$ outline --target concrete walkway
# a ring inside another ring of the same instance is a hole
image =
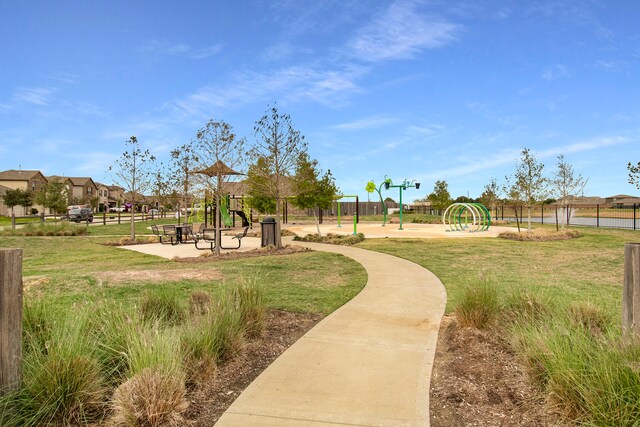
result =
[[[351,247],[294,242],[316,250],[343,254],[362,264],[368,273],[368,284],[355,298],[323,320],[280,356],[241,394],[220,419],[216,426],[412,426],[429,426],[429,385],[439,326],[446,302],[446,293],[440,280],[429,271],[411,262],[388,255]]]

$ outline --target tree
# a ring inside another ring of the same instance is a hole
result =
[[[500,197],[500,189],[495,178],[491,178],[490,182],[485,186],[482,194],[479,199],[480,203],[489,208],[490,211],[496,208]]]
[[[19,206],[26,207],[31,205],[31,195],[28,190],[16,189],[8,189],[3,197],[4,204],[12,210],[12,216],[14,216],[14,207]]]
[[[292,189],[295,195],[292,201],[293,205],[301,209],[312,209],[316,223],[318,235],[321,235],[318,219],[313,208],[328,209],[336,197],[338,190],[330,170],[322,175],[318,167],[318,162],[314,159],[310,159],[308,154],[305,152],[300,154],[296,166],[295,174],[293,181]]]
[[[135,217],[137,197],[142,196],[151,184],[151,170],[155,157],[150,154],[149,150],[141,150],[138,140],[135,136],[131,136],[125,143],[129,148],[107,169],[115,183],[121,187],[129,194],[131,206],[130,235],[131,240],[135,239]]]
[[[35,196],[35,202],[40,205],[54,212],[54,216],[65,212],[68,204],[68,189],[64,182],[55,177],[47,183]]]
[[[439,180],[435,183],[433,192],[428,195],[427,198],[431,203],[432,207],[436,209],[444,209],[451,204],[451,198],[450,194],[448,190],[448,185],[446,181],[442,180]]]
[[[628,166],[629,174],[629,183],[636,186],[637,189],[640,189],[640,162],[638,162],[635,166],[630,162],[629,161],[627,168]]]
[[[543,176],[544,164],[540,163],[528,148],[523,148],[521,152],[521,158],[519,162],[516,166],[516,170],[514,174],[514,183],[510,187],[508,193],[512,199],[520,201],[527,207],[528,217],[528,230],[531,231],[531,213],[532,209],[539,201],[543,200],[547,197],[549,184],[548,180]]]
[[[220,255],[221,221],[221,201],[227,194],[225,184],[233,178],[228,169],[235,170],[243,165],[245,152],[245,138],[238,138],[229,124],[223,121],[210,120],[204,127],[197,132],[197,138],[196,142],[198,150],[199,170],[209,169],[211,173],[199,176],[204,176],[206,188],[210,190],[214,196],[218,214],[214,220],[214,227],[216,227],[216,239],[218,243],[215,247],[215,254]]]
[[[170,169],[171,185],[182,192],[182,205],[186,208],[188,205],[189,195],[194,184],[194,171],[200,160],[193,142],[192,143],[183,145],[171,151],[171,156],[172,164]]]
[[[151,180],[152,194],[156,197],[157,207],[159,208],[165,205],[170,186],[168,182],[168,179],[165,175],[165,169],[164,164],[160,162],[153,171],[151,175]]]
[[[558,161],[557,168],[553,176],[550,181],[552,193],[559,198],[559,201],[566,214],[566,226],[569,226],[570,211],[572,207],[572,203],[579,193],[583,192],[588,180],[584,178],[579,174],[575,175],[572,166],[565,161],[563,155],[558,155]],[[565,222],[562,220],[562,226],[564,229]]]
[[[300,132],[294,128],[290,116],[286,114],[280,114],[276,106],[267,110],[262,118],[255,123],[254,130],[254,135],[256,139],[256,143],[250,153],[257,161],[249,169],[247,180],[249,188],[249,195],[253,197],[265,197],[274,199],[275,203],[276,227],[275,238],[277,247],[282,248],[280,227],[281,215],[280,201],[288,192],[289,179],[293,174],[297,162],[301,154],[307,151],[307,144]]]

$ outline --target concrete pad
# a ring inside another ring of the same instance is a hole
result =
[[[502,232],[512,230],[511,228],[499,226],[491,226],[489,230],[480,232],[458,231],[446,231],[449,229],[441,224],[425,224],[403,223],[403,230],[399,230],[399,224],[387,224],[383,227],[380,223],[363,222],[357,225],[357,232],[364,234],[366,238],[465,238],[496,237]],[[346,235],[353,234],[354,229],[353,225],[343,224],[341,228],[334,224],[321,224],[320,229],[322,234],[330,233],[335,234]],[[308,224],[300,225],[292,224],[285,227],[300,236],[317,233],[317,228],[315,224]]]
[[[156,243],[139,245],[121,246],[120,248],[152,255],[158,256],[169,259],[177,257],[198,257],[211,252],[210,250],[198,250],[193,242],[174,245]],[[261,239],[254,237],[246,237],[242,239],[241,249],[222,249],[221,253],[237,252],[250,251],[261,247]],[[232,246],[237,245],[237,239],[233,239],[233,236],[222,236],[223,246]]]

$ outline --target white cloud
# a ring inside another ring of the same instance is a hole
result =
[[[551,81],[557,80],[557,79],[569,76],[568,68],[561,64],[557,64],[549,68],[545,69],[541,76],[544,80]]]
[[[60,74],[56,74],[47,76],[49,79],[68,84],[75,84],[77,79],[77,77],[73,75],[66,73],[58,73]]]
[[[206,47],[196,48],[187,44],[179,43],[175,43],[167,41],[155,40],[151,40],[140,48],[143,52],[147,52],[155,54],[171,56],[185,56],[192,59],[205,59],[215,55],[222,50],[222,44],[216,44]]]
[[[54,88],[16,88],[13,97],[14,101],[19,102],[24,102],[40,106],[45,106],[49,105],[51,96],[58,90]]]
[[[222,44],[217,44],[211,46],[194,50],[190,57],[194,59],[205,59],[215,55],[222,50]]]
[[[395,2],[380,16],[361,30],[349,45],[350,48],[357,58],[371,62],[412,58],[423,50],[437,48],[455,42],[462,27],[442,19],[420,14],[415,9],[415,4],[411,2]]]
[[[295,66],[278,70],[270,73],[248,72],[239,74],[231,81],[223,84],[206,86],[179,100],[172,102],[168,106],[185,117],[191,117],[200,114],[207,114],[214,108],[238,107],[245,104],[260,101],[279,99],[295,102],[311,99],[322,104],[332,106],[342,103],[347,95],[359,91],[355,81],[364,71],[359,68],[347,68],[340,70],[323,70],[308,66]]]
[[[546,150],[540,153],[540,158],[556,156],[562,154],[572,154],[607,147],[623,144],[630,142],[629,138],[617,135],[615,136],[609,136],[596,138],[584,141],[582,141],[559,147]]]
[[[377,128],[385,126],[389,124],[397,122],[397,119],[387,116],[382,116],[378,115],[376,116],[367,117],[349,122],[332,126],[330,127],[334,129],[345,130],[360,130]]]

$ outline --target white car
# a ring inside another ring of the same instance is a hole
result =
[[[111,207],[110,209],[109,207],[109,212],[124,212],[126,208],[124,207]]]

